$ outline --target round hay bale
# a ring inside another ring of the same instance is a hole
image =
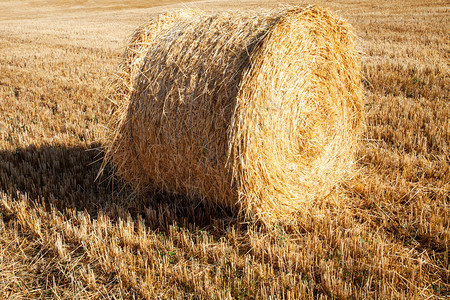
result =
[[[361,125],[363,111],[360,80],[360,56],[355,45],[355,38],[350,24],[325,9],[311,6],[304,8],[289,8],[276,11],[226,12],[210,15],[197,11],[184,11],[157,16],[133,35],[120,68],[118,83],[112,98],[115,107],[106,142],[106,160],[116,167],[118,175],[129,183],[138,191],[163,190],[237,208],[247,216],[252,216],[268,224],[279,221],[290,222],[326,195],[351,167],[354,151]]]

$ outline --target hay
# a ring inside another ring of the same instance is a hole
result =
[[[117,167],[117,174],[128,182],[138,191],[163,190],[237,208],[241,212],[269,224],[279,221],[291,222],[326,195],[350,168],[362,118],[362,106],[360,80],[360,59],[350,24],[326,10],[316,7],[289,8],[276,11],[228,12],[210,15],[197,11],[184,11],[158,16],[135,33],[125,53],[115,93],[111,97],[115,107],[106,141],[106,161]]]

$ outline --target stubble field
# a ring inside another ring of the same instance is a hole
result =
[[[449,249],[450,235],[450,102],[449,94],[450,26],[450,7],[447,1],[290,1],[199,1],[190,3],[104,0],[83,1],[71,0],[34,1],[4,0],[0,3],[0,184],[0,298],[24,299],[35,298],[89,299],[94,298],[201,299],[298,299],[304,298],[397,299],[422,299],[445,298],[450,295]],[[193,7],[214,11],[233,8],[276,7],[282,4],[302,5],[314,2],[330,8],[353,23],[361,44],[366,125],[357,154],[357,171],[354,177],[338,186],[331,195],[336,205],[319,207],[296,227],[279,226],[270,230],[256,224],[245,223],[225,208],[205,206],[200,202],[162,194],[137,196],[106,169],[106,175],[95,180],[103,158],[99,140],[109,117],[109,103],[105,96],[110,92],[110,81],[126,42],[132,31],[154,14],[176,8]]]

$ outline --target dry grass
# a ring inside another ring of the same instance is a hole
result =
[[[125,53],[112,97],[114,109],[110,130],[104,139],[107,155],[105,163],[111,161],[117,168],[117,174],[129,182],[139,191],[163,190],[225,205],[268,224],[293,222],[306,213],[314,214],[314,203],[325,203],[329,191],[350,171],[361,125],[363,106],[361,98],[360,56],[357,51],[352,30],[348,23],[324,9],[312,6],[305,8],[288,8],[280,10],[234,11],[210,15],[198,11],[184,10],[157,16],[134,33]]]
[[[450,293],[449,279],[450,129],[449,74],[448,57],[449,8],[445,1],[410,1],[407,5],[388,1],[336,2],[326,4],[347,18],[361,38],[367,126],[358,150],[359,174],[336,189],[331,196],[346,204],[339,209],[323,206],[300,227],[279,226],[272,230],[238,222],[234,214],[162,194],[148,195],[130,199],[128,188],[114,181],[93,183],[103,157],[96,151],[99,127],[108,121],[108,102],[102,96],[110,91],[106,80],[117,64],[126,35],[143,22],[148,14],[163,10],[140,8],[80,11],[73,9],[51,7],[46,15],[30,6],[29,13],[0,21],[0,195],[0,298],[129,298],[138,297],[170,299],[258,298],[411,298],[446,298]],[[236,3],[205,2],[196,4],[203,9],[214,10],[231,7]],[[256,2],[246,2],[245,7],[254,7]]]

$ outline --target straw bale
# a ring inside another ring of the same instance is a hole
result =
[[[241,212],[269,224],[280,221],[291,222],[317,202],[324,198],[351,168],[354,151],[362,121],[362,107],[360,77],[360,58],[351,26],[344,20],[325,9],[311,6],[304,8],[286,8],[275,11],[229,11],[210,15],[199,11],[181,11],[157,16],[133,35],[121,64],[117,86],[113,95],[114,111],[106,140],[106,160],[114,165],[119,176],[131,184],[137,191],[162,190],[236,208]]]

